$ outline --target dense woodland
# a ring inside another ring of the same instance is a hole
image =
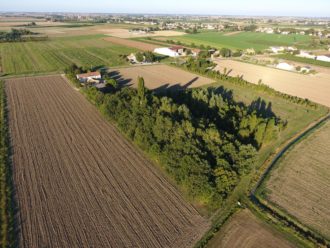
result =
[[[132,141],[159,163],[187,194],[195,201],[211,208],[216,208],[227,197],[237,184],[241,176],[249,172],[255,160],[257,151],[262,145],[270,141],[283,127],[282,122],[272,114],[266,115],[253,106],[246,106],[233,100],[224,88],[214,89],[202,89],[171,91],[166,91],[156,94],[144,88],[144,78],[139,78],[138,90],[126,87],[108,90],[106,94],[93,87],[84,87],[83,91],[91,102],[95,104],[105,116],[115,122],[121,131],[127,135]],[[69,76],[72,80],[74,75]]]

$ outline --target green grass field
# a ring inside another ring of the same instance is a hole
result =
[[[91,36],[66,37],[58,38],[53,38],[49,41],[33,42],[9,43],[0,43],[1,66],[4,75],[14,75],[33,74],[49,72],[61,72],[64,68],[73,63],[84,67],[105,66],[116,66],[126,64],[125,60],[118,56],[122,54],[128,54],[136,50],[122,46],[116,45],[102,39],[105,36],[99,35],[95,35]]]
[[[293,55],[287,54],[281,54],[279,55],[273,56],[282,59],[293,61],[301,63],[304,63],[313,65],[326,67],[330,67],[330,62],[320,61],[312,59],[307,58],[299,57]]]
[[[289,35],[271,34],[248,32],[244,32],[228,36],[224,35],[224,33],[214,32],[205,32],[197,34],[190,34],[178,37],[173,38],[173,40],[180,41],[189,45],[194,42],[197,45],[202,45],[209,46],[219,48],[225,47],[233,49],[242,49],[253,48],[257,50],[262,50],[268,48],[271,46],[290,46],[294,45],[300,48],[305,48],[308,46],[311,39],[309,36],[299,35]]]

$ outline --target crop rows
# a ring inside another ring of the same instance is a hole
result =
[[[19,238],[21,247],[191,247],[200,237],[209,225],[190,204],[189,206],[178,192],[147,159],[119,134],[116,129],[107,123],[93,106],[59,76],[50,76],[7,80],[7,89],[9,113],[9,123],[13,149],[13,172],[19,210],[20,233]]]

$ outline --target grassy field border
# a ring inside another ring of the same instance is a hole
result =
[[[7,106],[7,102],[5,90],[5,82],[2,80],[0,80],[0,145],[0,247],[4,248],[17,247],[18,245],[18,240],[15,239],[15,223],[16,225],[14,216],[15,206],[13,186],[11,162],[11,151],[9,131],[8,125]]]

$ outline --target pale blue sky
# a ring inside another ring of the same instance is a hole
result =
[[[0,11],[25,11],[48,12],[92,12],[115,13],[150,13],[183,14],[207,14],[230,15],[271,15],[315,16],[330,17],[330,0],[92,0],[4,0],[0,0]]]

